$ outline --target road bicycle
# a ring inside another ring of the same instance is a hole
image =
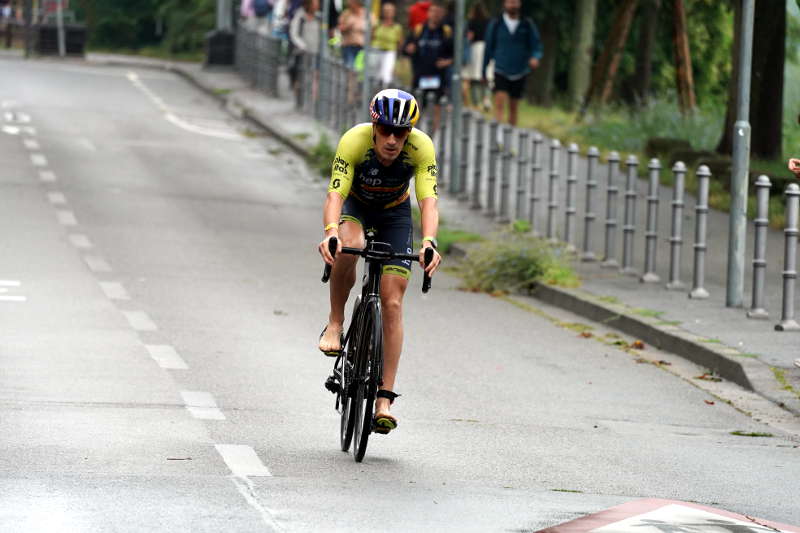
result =
[[[340,416],[340,445],[342,451],[349,452],[352,443],[355,462],[361,462],[365,454],[370,433],[373,431],[373,408],[377,392],[382,383],[383,358],[382,325],[380,302],[380,286],[383,265],[395,259],[418,261],[419,255],[395,253],[390,244],[374,241],[374,233],[368,231],[366,245],[364,249],[343,247],[342,253],[364,257],[366,265],[364,271],[361,294],[356,300],[349,326],[343,340],[341,353],[335,359],[332,375],[325,382],[325,388],[336,395],[335,407]],[[424,262],[427,267],[433,259],[433,249],[427,248],[424,255]],[[422,292],[427,293],[431,285],[431,278],[424,273]],[[338,240],[334,237],[329,240],[330,255],[335,255],[338,244]],[[322,280],[324,284],[330,278],[331,266],[326,264]]]

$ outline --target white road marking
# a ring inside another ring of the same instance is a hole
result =
[[[188,366],[174,348],[172,345],[145,345],[145,347],[151,356],[161,368],[170,369],[184,370],[188,369]]]
[[[130,300],[130,297],[126,290],[122,284],[118,282],[99,282],[100,287],[108,298],[114,300]]]
[[[35,136],[37,135],[37,131],[35,127],[27,126],[22,129],[30,136]]]
[[[63,193],[56,191],[47,193],[48,200],[51,204],[56,205],[63,205],[67,203],[65,195]]]
[[[0,295],[0,302],[23,302],[27,301],[27,297],[25,296],[4,295]]]
[[[68,226],[73,226],[77,225],[77,220],[73,212],[68,210],[58,210],[56,211],[58,221],[61,225]]]
[[[212,395],[208,392],[192,391],[181,391],[181,395],[188,411],[196,418],[210,420],[225,420],[225,416],[218,407]]]
[[[0,286],[7,287],[17,287],[21,286],[21,282],[17,280],[0,280]]]
[[[40,180],[45,183],[52,183],[58,180],[57,179],[55,173],[49,170],[42,170],[39,174]]]
[[[11,135],[18,135],[21,130],[18,126],[3,125],[2,130],[3,132],[8,134]]]
[[[138,331],[155,331],[158,329],[156,325],[144,311],[123,311],[123,313],[132,328]]]
[[[226,464],[234,475],[243,477],[250,476],[272,476],[267,468],[261,461],[251,446],[244,445],[224,444],[216,444],[215,447],[222,457]]]
[[[84,260],[91,271],[96,272],[102,272],[107,273],[113,270],[105,259],[99,256],[88,255],[84,256]]]
[[[38,166],[42,167],[47,166],[48,162],[46,157],[40,153],[31,153],[30,156],[31,161],[34,166]]]
[[[74,247],[81,249],[89,249],[93,247],[93,245],[86,235],[80,234],[70,234],[68,237],[69,240]]]
[[[247,478],[233,477],[232,480],[240,493],[244,497],[248,504],[256,510],[260,515],[265,524],[273,531],[284,531],[273,518],[273,512],[262,505],[258,500],[252,480]]]
[[[23,139],[23,143],[27,149],[32,150],[39,150],[40,146],[37,140],[28,138],[24,138],[26,139]]]

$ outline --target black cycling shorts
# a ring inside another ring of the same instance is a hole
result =
[[[495,73],[494,82],[494,92],[500,91],[507,92],[512,99],[520,99],[524,90],[527,75],[517,79],[511,80],[499,73]]]
[[[343,206],[340,222],[348,221],[358,223],[364,230],[375,229],[375,241],[389,243],[396,253],[413,254],[413,231],[410,198],[396,206],[387,209],[370,207],[349,195]],[[393,274],[409,279],[411,272],[411,261],[396,259],[387,263],[383,268],[383,274]]]

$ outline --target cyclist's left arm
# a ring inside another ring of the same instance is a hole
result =
[[[414,152],[416,156],[415,185],[415,190],[421,213],[421,222],[423,237],[422,248],[420,252],[420,264],[425,268],[423,257],[425,248],[432,246],[431,240],[436,238],[439,225],[437,179],[438,169],[435,156],[435,151],[432,141],[426,134],[422,133],[419,137],[414,139],[417,148]],[[430,276],[436,271],[441,260],[438,250],[434,255],[434,261],[425,269]]]

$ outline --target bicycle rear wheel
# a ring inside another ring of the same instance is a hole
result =
[[[354,441],[354,457],[356,462],[362,461],[366,451],[369,436],[372,430],[373,414],[374,403],[380,377],[383,353],[382,338],[382,323],[380,306],[377,300],[367,302],[363,319],[359,345],[358,363],[356,367],[357,390],[355,396],[351,399],[354,403],[354,420],[355,424]]]

